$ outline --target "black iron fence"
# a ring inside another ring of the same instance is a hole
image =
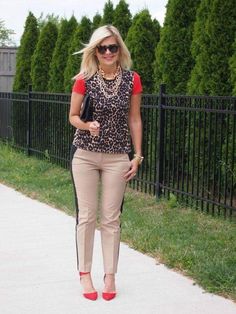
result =
[[[142,101],[143,137],[143,153],[145,158],[137,176],[130,184],[133,188],[159,196],[162,194],[168,196],[172,193],[189,205],[208,212],[232,216],[236,216],[236,97],[181,96],[177,95],[167,95],[162,84],[159,95],[143,95]],[[10,141],[16,147],[26,150],[29,155],[35,155],[39,157],[44,157],[65,167],[69,166],[69,153],[74,131],[68,120],[68,115],[70,98],[70,94],[57,94],[41,93],[30,91],[26,93],[0,93],[0,138]]]
[[[194,205],[209,212],[220,214],[222,211],[224,215],[231,215],[236,212],[236,97],[179,96],[169,95],[164,95],[161,99],[159,107],[160,113],[160,144],[162,157],[159,169],[159,184],[157,194],[162,190],[165,194],[170,192],[177,193],[181,199],[192,205],[194,199]]]

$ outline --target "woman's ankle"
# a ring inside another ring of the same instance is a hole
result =
[[[84,273],[82,271],[82,275],[80,271],[80,281],[84,291],[86,293],[94,292],[95,290],[95,288],[94,288],[90,272]]]
[[[115,283],[115,274],[105,274],[104,278],[104,282],[105,286],[104,289],[105,292],[115,292],[116,288]]]

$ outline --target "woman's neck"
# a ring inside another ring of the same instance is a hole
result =
[[[110,67],[99,67],[99,71],[103,78],[108,79],[114,79],[118,74],[120,70],[120,67],[118,66],[114,66]]]
[[[117,69],[117,65],[113,65],[111,66],[103,66],[101,67],[100,65],[99,69],[103,71],[106,75],[111,75],[115,73]]]

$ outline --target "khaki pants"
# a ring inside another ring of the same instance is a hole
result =
[[[72,173],[76,191],[78,204],[78,223],[76,227],[76,232],[78,267],[79,271],[84,272],[91,272],[95,229],[96,223],[96,217],[98,205],[98,191],[99,179],[101,182],[101,201],[100,224],[102,247],[104,267],[104,272],[107,274],[117,272],[117,268],[120,242],[120,220],[121,208],[125,190],[126,183],[123,177],[130,167],[130,161],[127,154],[114,154],[100,153],[77,149],[74,154],[72,162]]]

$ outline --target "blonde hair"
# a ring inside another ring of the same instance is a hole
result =
[[[98,28],[94,31],[92,35],[88,44],[85,44],[85,47],[79,51],[74,53],[73,55],[81,53],[82,55],[83,53],[80,71],[74,78],[75,79],[79,77],[84,77],[82,78],[88,79],[93,76],[96,72],[98,68],[98,61],[95,52],[96,47],[105,39],[109,37],[114,36],[120,48],[120,55],[119,62],[122,69],[130,69],[132,63],[130,53],[123,40],[117,28],[111,25],[106,25]]]

